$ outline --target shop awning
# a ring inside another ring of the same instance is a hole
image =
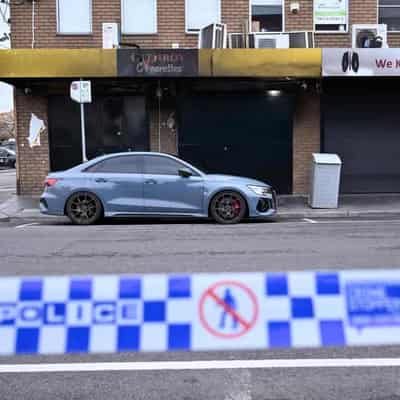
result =
[[[51,78],[96,77],[117,77],[116,58],[116,50],[90,49],[11,49],[11,50],[0,50],[0,78]]]
[[[246,77],[269,78],[283,78],[287,77],[296,78],[317,78],[321,77],[322,63],[322,49],[227,49],[205,50],[200,50],[199,63],[199,74],[202,76],[225,77]]]
[[[141,78],[184,77],[211,77],[284,78],[321,78],[322,56],[322,49],[218,49],[214,50],[202,49],[120,49],[114,50],[92,49],[12,49],[0,51],[0,79],[7,80],[22,78],[26,79],[43,78],[106,78],[129,77]]]

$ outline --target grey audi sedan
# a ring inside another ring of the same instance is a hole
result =
[[[245,218],[268,218],[275,215],[277,211],[275,191],[266,183],[247,178],[225,175],[207,174],[188,163],[168,154],[144,152],[130,152],[107,155],[96,158],[63,172],[52,173],[46,178],[44,191],[40,199],[41,212],[50,215],[67,215],[73,223],[84,225],[93,224],[103,217],[140,216],[179,216],[205,218],[211,218],[222,224],[232,224],[240,222]]]

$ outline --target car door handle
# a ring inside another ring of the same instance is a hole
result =
[[[145,184],[150,184],[152,185],[157,184],[157,181],[153,179],[148,179],[150,180],[145,181]]]
[[[95,182],[102,183],[108,182],[107,181],[107,179],[103,178],[97,178],[96,177]]]

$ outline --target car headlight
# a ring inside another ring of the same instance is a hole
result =
[[[248,184],[248,188],[252,191],[259,196],[264,196],[271,195],[272,193],[272,189],[268,187],[263,186],[249,185]]]

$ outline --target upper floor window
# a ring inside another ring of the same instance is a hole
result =
[[[202,28],[213,23],[221,23],[221,0],[185,0],[186,28],[186,32],[198,32]]]
[[[157,33],[157,0],[122,0],[122,33],[127,34],[152,34]]]
[[[283,32],[283,0],[251,0],[251,32]]]
[[[91,0],[57,0],[57,32],[63,34],[90,34],[92,30],[92,19],[91,21],[92,7]]]
[[[379,24],[387,24],[387,29],[390,31],[400,31],[400,0],[379,0]]]

